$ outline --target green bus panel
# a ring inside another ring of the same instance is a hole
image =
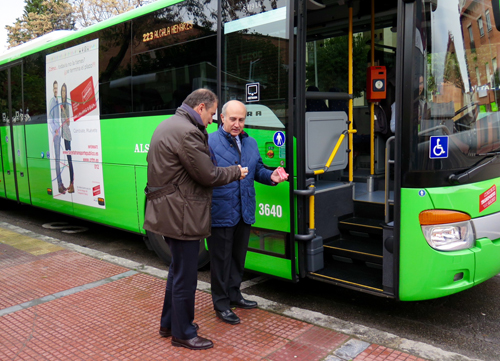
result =
[[[500,273],[500,239],[494,240],[484,238],[476,241],[476,246],[471,250],[475,252],[476,260],[476,269],[474,283],[478,284]]]
[[[0,198],[5,198],[5,187],[4,185],[5,183],[3,169],[3,164],[0,163]]]
[[[100,125],[101,125],[102,163],[141,165],[147,166],[147,162],[146,158],[152,136],[155,129],[163,120],[167,119],[171,115],[163,115],[159,116],[135,118],[122,118],[101,120]]]
[[[96,199],[96,206],[91,206],[74,203],[73,206],[75,216],[130,231],[139,232],[142,224],[139,227],[139,222],[137,214],[138,210],[136,191],[135,170],[133,166],[106,164],[94,164],[97,166],[102,166],[104,195],[94,196],[104,198],[104,205],[99,205]],[[75,173],[75,184],[78,180],[79,171],[84,171],[85,167],[89,167],[89,162],[73,162]]]
[[[428,191],[423,196],[419,195],[419,189],[401,189],[401,229],[399,299],[405,301],[413,301],[437,298],[461,291],[474,286],[474,276],[475,260],[474,253],[470,250],[466,250],[447,252],[438,251],[430,247],[424,237],[419,220],[420,211],[435,209]],[[462,280],[454,281],[454,276],[462,271],[464,275]]]
[[[136,166],[135,169],[136,176],[137,192],[138,207],[139,227],[139,231],[144,234],[146,233],[142,226],[144,222],[146,198],[144,191],[144,189],[147,183],[147,166]]]
[[[49,159],[39,157],[39,158],[28,158],[29,166],[29,181],[31,196],[31,200],[33,205],[45,208],[70,215],[73,215],[73,206],[72,202],[62,201],[54,198],[49,192],[52,188],[50,164]]]
[[[255,182],[256,202],[256,223],[252,226],[262,228],[284,232],[290,232],[289,182],[284,182],[273,186],[265,185]]]
[[[48,135],[48,127],[46,123],[44,124],[26,124],[25,128],[26,136],[26,150],[28,159],[32,158],[36,159],[40,159],[45,158],[46,154],[49,150]],[[29,164],[31,169],[31,162],[30,164]]]
[[[437,251],[429,246],[423,235],[419,221],[419,215],[421,211],[433,209],[446,209],[466,212],[474,218],[498,212],[500,206],[497,201],[481,212],[479,206],[480,196],[495,184],[494,180],[490,180],[473,184],[449,187],[425,189],[425,195],[421,197],[420,189],[402,189],[401,196],[401,234],[400,257],[400,292],[399,296],[401,300],[410,301],[429,299],[446,296],[469,288],[487,279],[500,272],[500,240],[480,239],[476,241],[476,246],[470,249],[455,251]],[[455,281],[455,276],[462,273],[463,277]]]
[[[265,165],[271,167],[286,166],[286,146],[279,147],[275,146],[273,140],[274,135],[277,129],[245,129],[245,130],[251,137],[255,139],[258,145],[259,152]],[[285,129],[279,129],[283,131]]]
[[[497,187],[498,179],[493,179],[484,181],[471,184],[450,187],[428,189],[435,209],[451,209],[468,213],[474,219],[496,213],[500,211],[500,202],[495,202],[486,208],[481,210],[480,204],[481,196],[493,187]],[[476,247],[470,248],[475,256],[475,274],[473,280],[475,285],[492,277],[500,272],[500,238],[495,240],[485,239],[480,239],[476,241]]]
[[[292,279],[291,270],[291,260],[249,251],[248,252],[246,258],[245,267],[246,269],[268,274],[290,280]]]
[[[8,126],[0,127],[0,136],[2,140],[1,147],[2,145],[2,159],[4,176],[5,188],[5,197],[9,199],[17,200],[15,184],[14,167],[12,153],[12,144],[11,146],[12,139],[10,129]]]
[[[28,172],[28,167],[26,150],[25,135],[25,128],[23,125],[13,126],[14,139],[15,157],[16,167],[17,183],[19,199],[20,202],[29,203],[31,202],[30,197],[29,183]]]
[[[498,178],[470,184],[462,185],[458,185],[451,187],[436,188],[428,189],[436,209],[448,209],[465,212],[471,216],[471,218],[475,218],[499,212],[500,210],[500,202],[495,202],[490,206],[482,211],[480,209],[480,196],[489,189],[499,183]]]

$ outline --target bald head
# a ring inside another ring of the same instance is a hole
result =
[[[243,130],[247,111],[245,105],[241,102],[237,100],[231,100],[224,104],[221,114],[221,118],[223,123],[223,129],[234,137],[238,136]]]

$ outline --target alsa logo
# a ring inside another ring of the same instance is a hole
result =
[[[255,116],[262,116],[262,112],[260,111],[255,111]],[[248,111],[247,113],[247,117],[251,117],[253,116],[253,112],[252,111]]]
[[[134,152],[137,153],[147,153],[149,150],[149,144],[137,144],[136,143]]]

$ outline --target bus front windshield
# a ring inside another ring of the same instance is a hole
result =
[[[450,182],[450,175],[462,172],[484,162],[484,159],[494,157],[500,150],[500,118],[499,109],[500,85],[500,73],[497,67],[497,55],[500,50],[500,33],[495,26],[491,0],[443,0],[439,1],[417,0],[415,5],[416,13],[416,21],[413,52],[415,61],[413,65],[413,103],[410,117],[406,117],[410,124],[403,124],[403,132],[410,132],[410,154],[409,171],[420,173],[421,177],[406,177],[406,185],[412,185],[412,179],[426,179],[431,181],[432,185],[443,185]],[[496,169],[500,167],[492,161],[490,169],[474,177],[471,181],[477,181],[499,176]]]

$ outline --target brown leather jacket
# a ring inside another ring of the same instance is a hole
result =
[[[184,109],[178,108],[175,114],[158,125],[152,137],[147,157],[148,165],[148,189],[156,190],[155,197],[148,197],[143,228],[149,231],[176,239],[183,240],[196,240],[208,237],[211,231],[211,209],[212,187],[227,184],[240,178],[240,171],[237,165],[224,168],[215,166],[212,162],[204,126],[200,124]]]

